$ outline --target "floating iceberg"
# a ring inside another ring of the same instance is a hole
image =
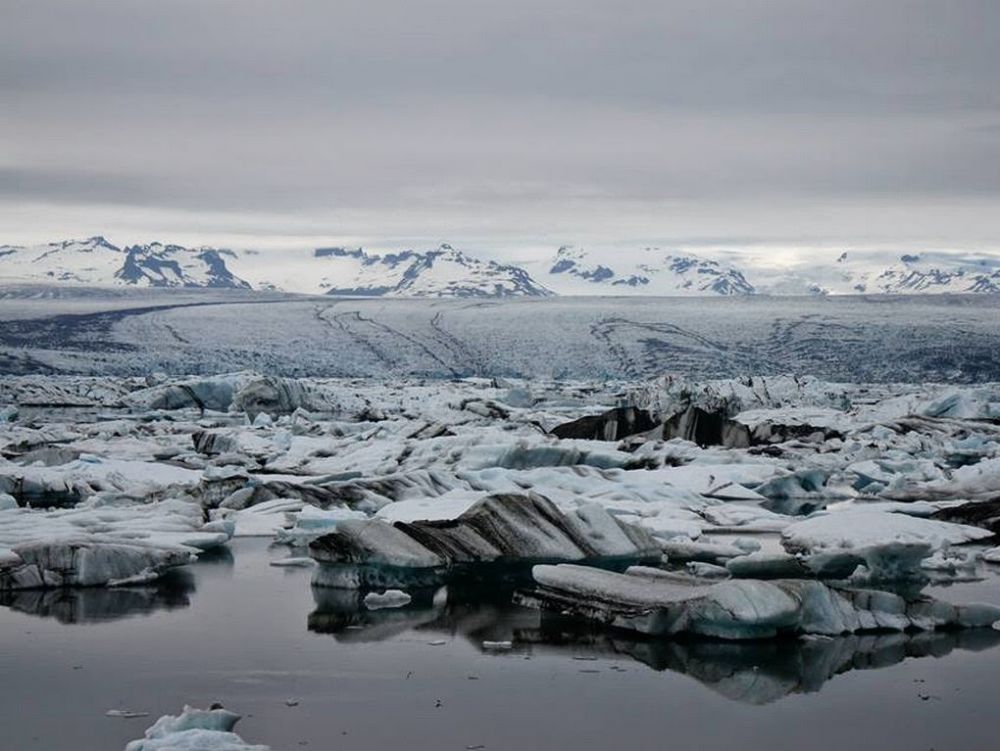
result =
[[[159,718],[156,723],[145,731],[145,738],[127,743],[125,751],[270,751],[269,747],[249,744],[232,731],[241,716],[220,707],[203,710],[185,706],[181,714],[176,716],[166,715]]]
[[[399,589],[389,589],[382,593],[372,592],[367,593],[363,599],[364,606],[370,610],[402,607],[410,603],[413,597]]]
[[[232,536],[233,526],[230,522],[204,522],[201,507],[179,501],[165,501],[146,505],[108,506],[92,504],[74,509],[43,512],[26,509],[0,510],[0,590],[73,586],[114,586],[154,580],[171,568],[189,563],[201,552],[225,545]]]
[[[987,627],[1000,619],[1000,608],[987,605],[955,606],[926,597],[907,599],[887,591],[832,587],[817,581],[732,579],[710,584],[699,578],[682,576],[620,574],[584,566],[566,564],[535,566],[532,572],[536,587],[517,596],[522,604],[586,618],[610,626],[654,636],[689,634],[736,640],[776,637],[781,634],[806,634],[833,635],[882,630],[895,631]]]
[[[563,513],[548,500],[536,494],[522,495],[491,495],[480,499],[452,519],[388,523],[379,519],[339,522],[336,531],[309,544],[310,555],[320,563],[313,578],[316,585],[341,587],[431,585],[443,577],[453,568],[489,564],[521,564],[540,561],[576,561],[588,559],[643,559],[660,556],[659,547],[647,531],[618,521],[599,505],[585,505]]]
[[[195,559],[194,551],[188,547],[125,541],[92,535],[93,537],[29,543],[12,547],[11,552],[16,559],[5,558],[0,564],[0,590],[79,586],[114,586],[152,581],[171,568],[184,565]]]
[[[782,543],[786,551],[798,555],[809,569],[819,576],[839,577],[848,576],[860,565],[866,566],[871,580],[894,580],[921,577],[921,562],[945,547],[984,539],[992,536],[991,532],[982,528],[857,507],[851,509],[820,513],[786,527],[782,533]]]

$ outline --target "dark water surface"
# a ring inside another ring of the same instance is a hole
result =
[[[487,603],[435,605],[428,599],[404,610],[360,611],[351,596],[309,587],[310,570],[269,567],[267,559],[286,555],[260,540],[239,540],[228,554],[200,562],[156,587],[115,591],[24,593],[6,599],[0,609],[0,750],[118,750],[164,713],[176,713],[186,703],[203,706],[217,700],[245,716],[237,728],[246,740],[284,749],[530,750],[535,749],[997,749],[997,688],[1000,677],[1000,632],[985,631],[910,637],[895,635],[781,641],[739,645],[707,641],[648,642],[579,629],[531,611]],[[956,600],[1000,601],[996,577],[983,582],[936,589],[934,594]],[[149,712],[149,717],[128,720],[104,716],[109,708]],[[510,652],[484,652],[482,641],[514,640]]]

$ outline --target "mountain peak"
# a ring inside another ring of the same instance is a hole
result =
[[[596,254],[570,244],[560,247],[548,266],[551,286],[559,291],[576,294],[593,294],[597,288],[606,289],[605,294],[687,295],[733,295],[754,294],[755,288],[736,267],[725,266],[716,261],[687,254],[674,254],[656,247],[647,246],[632,250],[620,250],[613,253]]]
[[[322,257],[336,261],[322,278],[321,287],[329,295],[380,297],[490,297],[541,296],[552,294],[536,282],[522,269],[471,256],[443,242],[436,249],[424,252],[408,250],[380,255],[364,253],[323,253]]]
[[[820,263],[802,264],[797,268],[737,267],[727,261],[651,246],[597,250],[564,244],[548,257],[523,267],[477,257],[444,242],[431,249],[372,253],[363,248],[325,247],[276,255],[261,251],[236,251],[207,247],[190,248],[160,241],[118,247],[99,234],[83,239],[64,240],[33,246],[0,245],[0,280],[98,286],[117,285],[169,287],[252,288],[316,294],[400,297],[495,297],[546,296],[551,294],[590,295],[732,296],[765,293],[774,295],[873,294],[1000,294],[1000,258],[929,251],[914,253],[843,252]]]

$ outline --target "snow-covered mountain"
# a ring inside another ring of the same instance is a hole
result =
[[[86,240],[70,240],[29,247],[5,245],[0,246],[0,277],[8,280],[25,281],[44,281],[96,285],[106,284],[113,280],[115,273],[123,266],[124,256],[122,250],[106,241],[103,237],[93,237]]]
[[[546,285],[562,294],[648,295],[671,296],[752,295],[757,291],[741,270],[734,266],[694,255],[676,253],[650,247],[641,248],[633,251],[618,250],[596,253],[574,246],[564,246],[545,264],[544,275],[538,274]]]
[[[203,247],[194,248],[156,243],[118,247],[99,236],[83,240],[71,240],[36,246],[0,246],[0,281],[63,283],[96,286],[190,287],[267,289],[301,293],[379,297],[493,297],[546,296],[552,294],[520,268],[473,257],[446,245],[427,252],[410,250],[379,255],[361,249],[329,248],[268,254],[252,251],[234,251]]]
[[[335,247],[315,249],[307,257],[285,254],[285,263],[268,273],[259,274],[256,279],[258,287],[334,295],[377,297],[496,297],[547,296],[553,293],[536,282],[521,268],[472,257],[447,245],[441,245],[438,249],[424,252],[409,250],[396,253],[372,254],[360,248],[354,249]],[[242,264],[251,265],[249,257],[243,257]],[[253,272],[248,268],[246,274],[253,278]]]
[[[765,280],[763,271],[757,274],[762,278],[758,285],[762,290],[776,294],[804,293],[823,294],[957,294],[967,293],[992,294],[1000,293],[1000,258],[972,257],[941,253],[899,254],[843,252],[827,262],[822,261],[793,269]]]
[[[232,273],[227,266],[227,259],[237,258],[233,251],[208,248],[191,249],[176,245],[165,245],[156,242],[146,245],[135,245],[125,248],[126,259],[115,277],[125,283],[142,286],[165,287],[250,288],[250,284]]]
[[[535,297],[552,295],[677,296],[900,294],[1000,294],[1000,256],[973,257],[943,252],[898,253],[850,251],[817,258],[814,254],[790,265],[777,265],[767,257],[739,256],[748,260],[737,263],[652,247],[585,249],[568,245],[516,266],[478,258],[446,245],[428,251],[410,250],[377,253],[360,248],[334,247],[278,251],[232,250],[153,243],[118,247],[101,236],[32,246],[0,246],[0,281],[107,286],[246,288],[313,294],[372,297],[457,297],[480,298]]]
[[[0,278],[13,281],[50,282],[100,286],[111,285],[129,285],[149,287],[182,287],[249,288],[251,284],[231,273],[225,261],[237,257],[234,252],[209,248],[193,248],[155,243],[119,248],[98,235],[85,240],[70,240],[35,246],[0,246]]]

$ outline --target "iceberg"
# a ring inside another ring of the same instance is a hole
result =
[[[190,563],[195,557],[195,551],[189,547],[126,541],[92,535],[92,537],[28,543],[10,548],[11,556],[0,561],[0,591],[7,590],[75,586],[114,586],[151,581],[159,577],[168,569]]]
[[[787,527],[782,533],[782,544],[787,552],[795,554],[817,575],[837,578],[850,575],[859,565],[865,565],[871,580],[922,579],[921,562],[936,552],[950,546],[982,540],[992,536],[992,532],[982,528],[917,517],[905,514],[856,507],[839,511],[821,512]]]
[[[0,509],[0,590],[77,586],[118,586],[154,580],[169,569],[189,563],[202,552],[225,545],[232,538],[233,526],[231,522],[220,521],[204,523],[201,507],[180,501],[167,501],[142,505],[102,505],[95,499],[86,505],[71,510],[39,511],[28,509]]]
[[[927,597],[906,598],[887,591],[831,586],[812,580],[776,580],[730,579],[715,583],[682,575],[655,576],[616,573],[574,564],[536,565],[532,571],[535,588],[517,593],[519,604],[586,618],[605,625],[653,636],[688,634],[734,640],[770,638],[783,634],[815,634],[832,636],[870,631],[898,631],[988,627],[1000,619],[1000,608],[989,605],[953,605]]]
[[[125,751],[270,751],[268,746],[249,744],[232,731],[241,716],[217,706],[206,710],[185,706],[180,716],[166,715],[161,717],[146,731],[143,739],[132,741],[126,745]]]
[[[588,416],[557,426],[551,430],[551,434],[559,438],[613,441],[652,430],[657,425],[647,412],[630,407],[622,407],[611,410],[600,415]]]
[[[314,573],[314,583],[321,586],[352,587],[429,586],[458,569],[485,564],[517,564],[547,560],[574,561],[590,559],[659,559],[660,547],[646,530],[618,521],[603,508],[591,503],[563,513],[549,500],[536,494],[518,495],[496,494],[481,498],[452,519],[388,523],[380,519],[340,521],[335,531],[310,543],[310,556],[322,564]]]

